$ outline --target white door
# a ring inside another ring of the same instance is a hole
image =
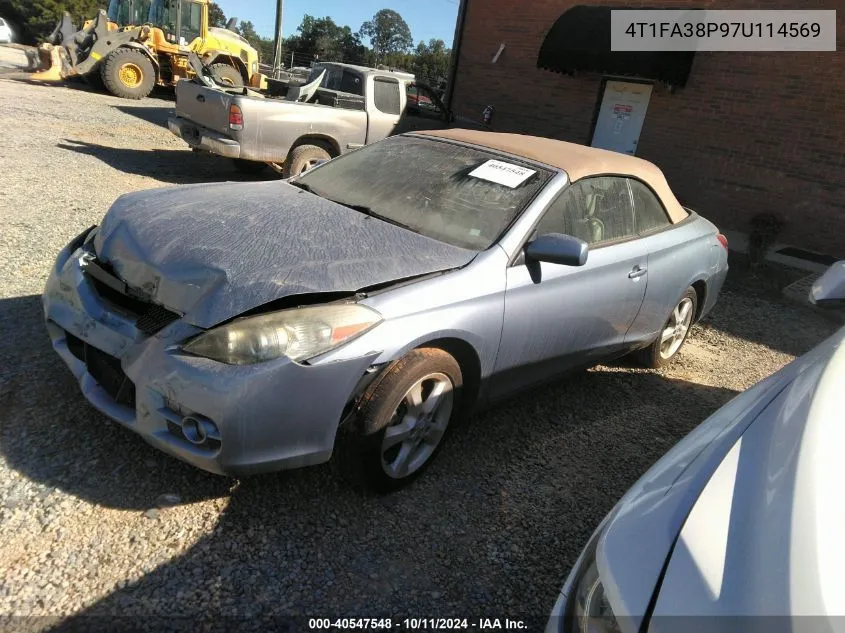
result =
[[[595,147],[632,155],[636,153],[637,146],[653,87],[651,84],[607,80],[591,145]]]

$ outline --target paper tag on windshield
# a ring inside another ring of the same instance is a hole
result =
[[[495,160],[489,160],[468,174],[471,176],[506,186],[510,188],[515,188],[531,176],[537,171],[506,162]]]

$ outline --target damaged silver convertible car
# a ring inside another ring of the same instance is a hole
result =
[[[659,366],[676,356],[691,325],[713,307],[727,270],[727,243],[710,222],[679,205],[658,168],[640,159],[547,139],[461,130],[396,136],[330,161],[290,181],[184,186],[121,196],[98,227],[81,234],[59,254],[42,299],[52,345],[79,380],[84,395],[98,409],[163,451],[211,472],[238,475],[317,464],[333,457],[378,490],[392,489],[409,482],[430,463],[450,425],[469,410],[571,369],[635,351],[646,365]]]

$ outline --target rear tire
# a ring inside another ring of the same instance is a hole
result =
[[[356,484],[384,493],[406,487],[425,471],[443,446],[445,437],[462,410],[461,403],[463,383],[461,369],[454,357],[438,348],[422,348],[414,350],[393,365],[363,397],[358,416],[339,429],[333,460],[342,477]]]
[[[677,355],[688,337],[689,330],[694,322],[697,311],[698,296],[694,288],[689,287],[678,302],[655,340],[650,346],[635,353],[635,358],[643,365],[650,368],[658,368],[669,364]]]
[[[215,81],[220,84],[229,87],[235,87],[237,88],[245,86],[244,81],[240,71],[228,64],[224,63],[218,63],[210,65],[209,69]]]
[[[235,167],[239,172],[246,174],[257,174],[263,172],[269,167],[266,163],[242,159],[232,159]]]
[[[143,52],[130,48],[119,48],[107,56],[101,67],[101,76],[104,84],[108,91],[114,95],[123,98],[137,100],[147,97],[153,90],[156,80],[156,73],[152,62]]]
[[[324,148],[314,145],[304,144],[293,149],[284,164],[283,171],[283,176],[286,178],[299,175],[311,168],[320,160],[330,160],[331,156]]]

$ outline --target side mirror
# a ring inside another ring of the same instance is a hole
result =
[[[839,261],[830,266],[826,272],[818,279],[813,284],[810,294],[810,301],[820,307],[845,304],[845,261]]]
[[[579,239],[564,234],[553,233],[542,235],[525,246],[525,257],[528,262],[543,262],[571,266],[582,266],[586,263],[588,255],[588,247],[587,243]]]
[[[234,31],[238,23],[238,18],[236,17],[231,17],[227,22],[225,27],[227,30]]]

